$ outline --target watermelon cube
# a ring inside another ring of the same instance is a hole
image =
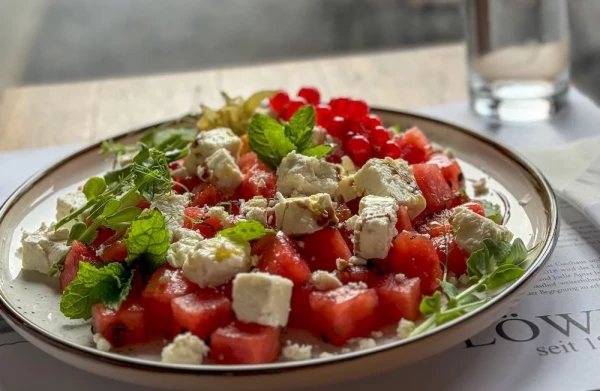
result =
[[[413,127],[402,134],[397,143],[400,147],[401,151],[401,158],[407,161],[408,163],[413,164],[421,163],[427,161],[432,152],[432,147],[430,142],[422,131],[418,127]]]
[[[412,167],[416,182],[423,195],[426,200],[427,210],[430,213],[438,212],[447,207],[453,198],[453,193],[446,181],[439,167],[433,164],[415,164]]]
[[[218,328],[225,326],[233,320],[233,315],[232,306],[230,300],[226,298],[224,294],[212,289],[200,289],[199,291],[175,298],[171,301],[171,305],[176,331],[180,332],[184,331],[188,331],[202,339],[206,339],[214,331]]]
[[[340,258],[345,260],[349,260],[352,254],[349,248],[339,230],[334,227],[327,227],[306,236],[298,242],[299,250],[303,257],[307,262],[311,270],[315,271],[317,270],[336,271],[336,260]]]
[[[101,262],[96,253],[96,251],[84,243],[73,241],[69,252],[67,253],[64,265],[59,278],[60,290],[64,291],[69,284],[75,279],[79,269],[79,263],[82,262],[93,264]]]
[[[273,362],[277,360],[280,350],[280,332],[279,328],[246,323],[235,321],[224,327],[219,328],[213,332],[210,338],[210,357],[216,362],[222,364],[260,364]]]
[[[123,303],[118,311],[113,310],[107,307],[102,303],[94,305],[92,309],[92,329],[93,333],[99,333],[110,342],[113,347],[120,347],[142,343],[146,341],[146,337],[144,309],[138,301],[134,300],[128,300]]]
[[[257,266],[259,270],[272,274],[279,275],[289,279],[295,284],[303,284],[309,281],[311,277],[311,272],[305,260],[300,256],[293,243],[284,233],[280,231],[275,235],[264,236],[255,246],[253,253],[256,254],[260,252],[260,258]]]
[[[380,313],[390,322],[396,322],[403,318],[414,321],[420,316],[420,312],[419,308],[421,297],[420,278],[398,278],[394,275],[390,274],[381,279],[375,288],[379,299],[380,309]]]
[[[457,276],[467,273],[467,260],[469,256],[469,253],[459,248],[454,239],[453,234],[449,234],[432,238],[432,241],[436,249],[439,260],[442,265],[446,265],[449,271],[453,272]]]

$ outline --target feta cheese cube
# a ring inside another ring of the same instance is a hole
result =
[[[184,218],[184,210],[190,202],[190,192],[182,195],[171,193],[171,194],[159,196],[152,201],[150,208],[157,209],[162,213],[169,232],[173,233],[176,229],[181,228]]]
[[[182,268],[185,262],[193,256],[197,249],[200,242],[204,239],[202,235],[195,231],[183,228],[179,228],[174,231],[172,236],[174,241],[170,246],[167,252],[166,261],[172,266],[176,268]]]
[[[335,274],[320,270],[316,270],[318,271],[313,272],[311,277],[311,281],[317,290],[321,290],[322,291],[334,289],[342,286],[342,284]]]
[[[399,159],[395,160],[387,157],[384,159],[370,159],[354,176],[354,186],[359,195],[374,195],[394,198],[399,205],[404,205],[408,208],[408,212],[411,219],[415,217],[425,209],[426,205],[426,201],[417,185],[411,168],[406,161]]]
[[[266,225],[267,221],[268,204],[268,200],[261,196],[257,196],[243,203],[240,208],[240,214],[249,220],[259,221],[261,224]]]
[[[219,149],[224,148],[229,152],[236,163],[242,148],[242,141],[230,128],[218,128],[199,132],[195,139],[190,146],[190,151],[184,163],[189,175],[196,175],[198,166],[204,163],[207,158]]]
[[[213,238],[203,240],[197,243],[195,251],[189,255],[183,264],[182,269],[184,275],[190,280],[194,282],[203,288],[209,286],[216,287],[228,281],[239,273],[249,271],[251,263],[250,252],[250,246],[246,243],[235,242],[228,238],[218,236]]]
[[[304,156],[291,151],[282,161],[277,171],[277,191],[282,193],[285,197],[303,195],[307,196],[319,193],[326,193],[333,196],[338,186],[338,182],[341,176],[341,170],[339,166],[314,157]]]
[[[221,148],[211,154],[206,160],[206,167],[208,170],[208,181],[214,185],[218,190],[225,194],[231,194],[242,182],[243,176],[236,162],[228,150]]]
[[[182,364],[201,364],[204,357],[209,353],[209,348],[202,339],[188,332],[188,333],[178,335],[171,343],[164,347],[161,353],[161,361],[165,363]]]
[[[41,227],[33,233],[23,232],[21,243],[22,243],[22,268],[25,270],[33,270],[42,273],[47,273],[52,265],[57,262],[70,250],[66,243],[69,235],[69,229],[62,227],[55,231],[54,226],[48,226],[43,222]]]
[[[294,361],[307,360],[311,358],[312,354],[312,346],[310,345],[291,344],[289,340],[287,345],[282,348],[282,355],[284,359],[290,361]]]
[[[322,193],[304,197],[298,197],[285,199],[274,206],[277,228],[281,230],[288,235],[299,235],[313,233],[332,223],[337,223],[338,221],[331,198],[328,194]]]
[[[402,318],[399,322],[396,330],[398,338],[403,339],[408,338],[415,328],[415,323],[404,318]]]
[[[346,203],[358,197],[359,195],[355,187],[355,180],[353,175],[349,175],[341,179],[336,190],[335,195],[336,200]]]
[[[87,203],[87,199],[83,192],[78,191],[74,192],[68,193],[58,197],[57,202],[56,220],[60,221],[74,211],[79,209]]]
[[[290,306],[293,284],[291,280],[280,276],[259,272],[257,273],[243,273],[237,274],[233,281],[233,288],[232,293],[233,299],[232,306],[237,319],[244,322],[261,324],[262,325],[275,327],[282,326],[286,326],[290,310]]]
[[[398,234],[395,226],[397,222],[397,215],[398,205],[394,199],[390,197],[383,197],[370,195],[362,198],[359,205],[359,217],[356,223],[354,233],[354,250],[356,255],[362,258],[368,259],[377,258],[386,258],[393,239]]]
[[[497,224],[491,220],[474,212],[468,208],[460,207],[456,207],[449,219],[450,224],[454,235],[455,241],[459,248],[471,253],[483,247],[483,242],[485,239],[511,241],[513,235],[506,227]]]
[[[346,174],[349,175],[353,175],[356,173],[357,169],[356,165],[354,163],[350,157],[346,155],[343,155],[341,159],[341,164],[344,169]]]
[[[312,130],[312,136],[313,146],[320,145],[325,143],[326,137],[328,134],[326,129],[322,127],[317,125]]]

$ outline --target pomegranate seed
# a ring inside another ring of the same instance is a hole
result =
[[[401,150],[399,146],[393,141],[391,140],[387,140],[381,149],[381,155],[384,157],[389,157],[394,159],[398,159],[399,158],[401,154]]]
[[[339,116],[335,116],[331,121],[329,126],[328,131],[330,135],[336,138],[342,138],[344,131],[346,127],[346,121],[343,117]]]
[[[318,105],[320,102],[320,94],[318,90],[316,88],[312,87],[304,87],[303,89],[302,87],[298,93],[298,96],[303,98],[310,104],[314,105]]]
[[[292,100],[291,100],[288,104],[283,113],[282,116],[285,121],[288,121],[299,108],[307,104],[306,100],[303,98],[297,98]]]
[[[345,117],[347,116],[348,105],[351,99],[347,98],[335,98],[330,100],[329,104],[331,107],[334,114],[338,116]]]
[[[316,107],[316,124],[323,127],[327,128],[330,124],[332,119],[333,114],[330,106],[328,105],[321,104]]]
[[[269,103],[270,106],[276,113],[281,114],[283,111],[285,107],[290,101],[289,95],[284,91],[278,91],[274,96],[270,98]]]
[[[369,138],[375,148],[380,148],[388,141],[390,137],[387,129],[382,126],[376,126],[370,130],[368,134]]]
[[[361,135],[353,135],[349,140],[347,146],[348,151],[355,155],[362,155],[371,152],[371,146],[369,140],[365,137]]]
[[[368,115],[369,109],[368,105],[364,101],[360,100],[353,100],[348,103],[348,117],[358,121],[362,119]]]
[[[373,114],[369,114],[369,115],[363,118],[361,122],[363,126],[367,129],[373,129],[377,126],[382,126],[382,122],[380,118],[377,115]]]

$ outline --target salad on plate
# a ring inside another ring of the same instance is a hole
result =
[[[151,129],[135,146],[104,142],[101,152],[114,161],[113,169],[58,197],[56,220],[22,236],[22,267],[57,277],[61,293],[60,312],[69,319],[91,320],[91,339],[99,350],[118,352],[152,343],[160,345],[162,362],[181,364],[257,364],[324,357],[376,346],[389,340],[406,338],[424,333],[482,306],[506,285],[524,275],[528,250],[504,225],[503,208],[488,201],[469,197],[465,189],[466,179],[452,151],[431,143],[421,128],[386,127],[364,101],[335,97],[324,105],[316,88],[304,87],[293,99],[284,91],[260,91],[246,100],[225,96],[225,106],[218,110],[202,107],[202,114]],[[485,183],[477,180],[474,187],[476,194],[486,193]]]

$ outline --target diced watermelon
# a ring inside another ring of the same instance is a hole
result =
[[[100,260],[97,256],[95,250],[83,243],[77,241],[73,241],[70,250],[67,254],[65,260],[59,279],[60,287],[61,291],[64,291],[69,284],[75,279],[79,269],[79,263],[82,262],[93,264],[100,262]]]
[[[103,251],[100,256],[100,257],[103,262],[118,261],[124,261],[128,255],[126,246],[124,240],[119,240],[107,246]]]
[[[188,176],[184,178],[173,178],[174,182],[172,188],[175,191],[180,194],[187,193],[185,192],[191,191],[197,186],[203,183],[203,182],[198,176],[194,175],[195,176]]]
[[[452,228],[449,221],[450,212],[446,211],[441,212],[441,213],[428,216],[422,223],[418,226],[417,231],[422,234],[427,234],[432,237],[436,237],[442,235],[452,232]]]
[[[251,324],[235,321],[225,327],[219,328],[210,336],[210,357],[216,362],[222,364],[260,364],[273,362],[277,360],[280,350],[280,329],[256,324]]]
[[[456,243],[452,234],[431,238],[437,252],[439,260],[442,265],[446,264],[449,271],[453,272],[457,277],[467,272],[467,261],[469,254],[465,251],[459,248]]]
[[[304,237],[298,242],[300,252],[313,271],[319,270],[336,271],[336,260],[340,258],[345,260],[349,260],[352,254],[340,232],[336,227],[326,227]]]
[[[352,212],[346,204],[342,203],[338,203],[338,204],[335,211],[337,219],[338,217],[339,223],[342,223],[349,219],[353,215]]]
[[[112,310],[101,303],[97,304],[92,307],[92,329],[93,333],[99,333],[110,342],[113,347],[120,347],[142,343],[146,341],[144,309],[137,300],[126,300],[121,306],[118,311]]]
[[[146,320],[148,327],[148,331],[153,335],[161,337],[172,337],[172,330],[173,318],[171,306],[171,301],[176,298],[193,292],[197,290],[198,286],[184,277],[181,271],[173,268],[165,264],[154,272],[142,293],[142,303],[146,311]]]
[[[202,339],[206,339],[213,332],[218,328],[228,325],[233,319],[233,314],[231,302],[226,298],[224,294],[212,289],[201,289],[199,291],[178,297],[172,300],[171,304],[176,332],[188,331]]]
[[[141,199],[136,205],[137,208],[144,210],[148,209],[151,207],[151,203],[148,201],[144,199]]]
[[[398,232],[401,232],[405,230],[408,231],[413,231],[413,227],[408,213],[408,209],[405,205],[400,205],[397,212],[397,219],[396,228]]]
[[[207,238],[211,238],[215,236],[215,234],[223,228],[220,220],[215,217],[209,217],[205,218],[206,214],[204,209],[196,207],[188,207],[184,209],[184,216],[183,227],[197,231],[202,234],[203,237]]]
[[[353,215],[354,215],[358,214],[360,201],[362,198],[363,197],[358,197],[346,203],[346,205],[350,210]]]
[[[202,183],[196,186],[193,190],[193,194],[191,202],[191,206],[195,207],[212,206],[216,205],[224,200],[224,196],[213,184]]]
[[[346,285],[339,288],[325,292],[315,291],[310,294],[309,300],[312,311],[314,324],[324,339],[334,344],[340,346],[344,344],[350,339],[365,336],[376,329],[378,324],[377,315],[378,298],[375,290],[351,285]]]
[[[246,172],[241,185],[240,186],[240,197],[245,200],[249,200],[257,196],[262,196],[266,198],[273,198],[275,195],[277,178],[276,174],[269,170],[262,169],[257,165],[255,165]]]
[[[430,213],[438,212],[440,211],[449,205],[449,201],[453,198],[453,194],[442,174],[441,170],[435,164],[415,164],[412,167],[416,182],[422,192],[427,204],[427,211]]]
[[[354,231],[346,228],[343,224],[342,226],[338,228],[339,231],[350,252],[353,253],[354,247],[353,239],[354,235]]]
[[[427,161],[432,152],[432,148],[431,144],[423,132],[418,127],[414,127],[404,132],[397,142],[401,149],[401,158],[407,161],[408,163],[413,164],[421,163]]]
[[[284,233],[280,231],[275,236],[271,235],[261,238],[253,252],[256,255],[260,248],[261,253],[260,258],[257,266],[259,270],[272,274],[279,275],[289,279],[295,284],[303,284],[310,280],[311,276],[311,272],[306,262],[297,251],[292,241],[286,237]]]
[[[403,231],[394,239],[386,261],[390,263],[395,273],[404,273],[408,278],[419,277],[421,282],[421,287],[422,293],[427,295],[432,294],[439,285],[437,280],[442,278],[442,270],[436,250],[432,242],[424,236]]]
[[[263,162],[259,160],[258,156],[253,152],[248,152],[248,153],[241,155],[237,163],[243,174],[247,172],[254,167],[264,171],[271,171]]]
[[[368,283],[367,282],[369,279],[369,269],[365,266],[355,265],[351,265],[341,270],[337,270],[336,274],[338,278],[343,284],[347,284],[353,282],[357,283],[362,282]]]
[[[441,170],[443,175],[451,190],[456,191],[464,187],[464,176],[460,167],[456,159],[451,159],[443,153],[433,153],[427,163],[437,165]]]
[[[310,283],[294,286],[290,306],[291,309],[288,322],[288,327],[308,329],[310,330],[313,324],[312,321],[312,312],[309,301],[310,293],[315,290],[314,286]]]
[[[478,214],[485,217],[485,211],[482,203],[478,201],[469,201],[459,206],[469,209]]]
[[[105,226],[100,226],[97,230],[97,235],[91,245],[92,247],[97,248],[101,245],[103,244],[109,239],[116,233],[115,231],[109,228],[103,227]]]
[[[421,298],[420,278],[414,278],[399,280],[395,275],[390,274],[380,280],[379,284],[375,287],[379,300],[380,310],[381,316],[385,317],[390,322],[396,322],[403,318],[414,321],[421,315],[419,309]]]

